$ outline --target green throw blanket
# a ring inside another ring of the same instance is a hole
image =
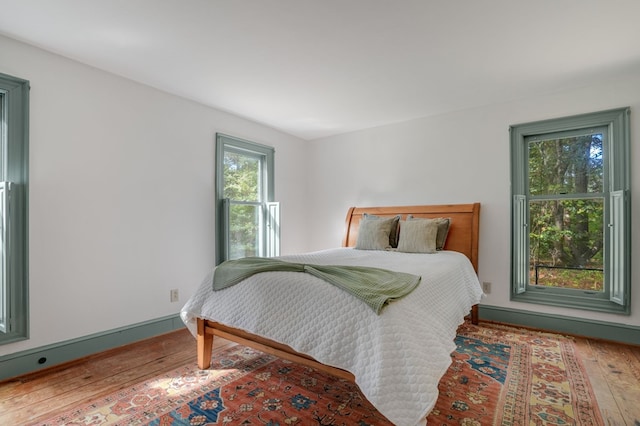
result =
[[[234,285],[255,274],[263,272],[274,271],[305,272],[322,279],[348,292],[364,301],[378,314],[387,303],[405,296],[415,289],[421,280],[420,276],[373,267],[325,265],[316,265],[287,262],[271,258],[248,257],[224,262],[215,269],[213,279],[213,291],[221,290]]]

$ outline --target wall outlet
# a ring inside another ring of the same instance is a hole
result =
[[[487,294],[491,293],[491,282],[483,282],[482,285],[482,289],[485,294]]]
[[[178,289],[171,289],[170,292],[170,301],[173,302],[178,302],[179,300],[179,293]]]

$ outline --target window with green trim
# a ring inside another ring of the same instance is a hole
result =
[[[279,252],[279,204],[274,201],[274,148],[221,134],[217,134],[216,141],[216,228],[218,232],[217,245],[217,263],[227,260],[253,256],[277,256]]]
[[[28,338],[28,272],[27,224],[28,216],[27,205],[28,155],[29,81],[0,73],[0,343],[7,343]]]
[[[630,221],[629,108],[613,110],[511,126],[512,240],[511,266],[512,278],[511,300],[591,310],[630,314]]]

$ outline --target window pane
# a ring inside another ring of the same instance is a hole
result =
[[[531,195],[603,193],[603,135],[599,133],[578,136],[532,141],[528,142],[529,160],[529,191]]]
[[[228,198],[232,200],[241,201],[257,202],[261,201],[260,180],[261,171],[260,166],[261,161],[259,157],[246,155],[240,153],[225,151],[224,156],[224,198]]]
[[[229,221],[229,259],[235,259],[252,256],[260,256],[259,249],[260,238],[259,234],[260,216],[260,206],[256,205],[230,204]]]
[[[530,284],[553,287],[580,289],[595,291],[603,291],[604,273],[603,245],[604,237],[603,230],[604,218],[603,214],[604,202],[600,197],[593,199],[582,199],[535,201],[530,201]]]

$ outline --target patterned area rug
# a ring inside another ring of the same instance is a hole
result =
[[[455,424],[468,425],[600,425],[604,424],[586,373],[577,355],[573,339],[569,337],[492,324],[476,326],[466,323],[459,328],[456,340],[457,348],[452,355],[452,364],[439,384],[440,395],[435,408],[428,417],[428,424],[447,425]]]
[[[79,407],[40,425],[214,425],[325,425],[391,425],[361,394],[356,385],[303,366],[285,361],[242,346],[235,346],[216,354],[210,370],[200,371],[194,363]],[[428,425],[596,425],[603,424],[590,384],[578,358],[571,338],[496,325],[484,324],[480,327],[465,323],[459,329],[451,366],[439,384],[440,397],[428,418]]]

